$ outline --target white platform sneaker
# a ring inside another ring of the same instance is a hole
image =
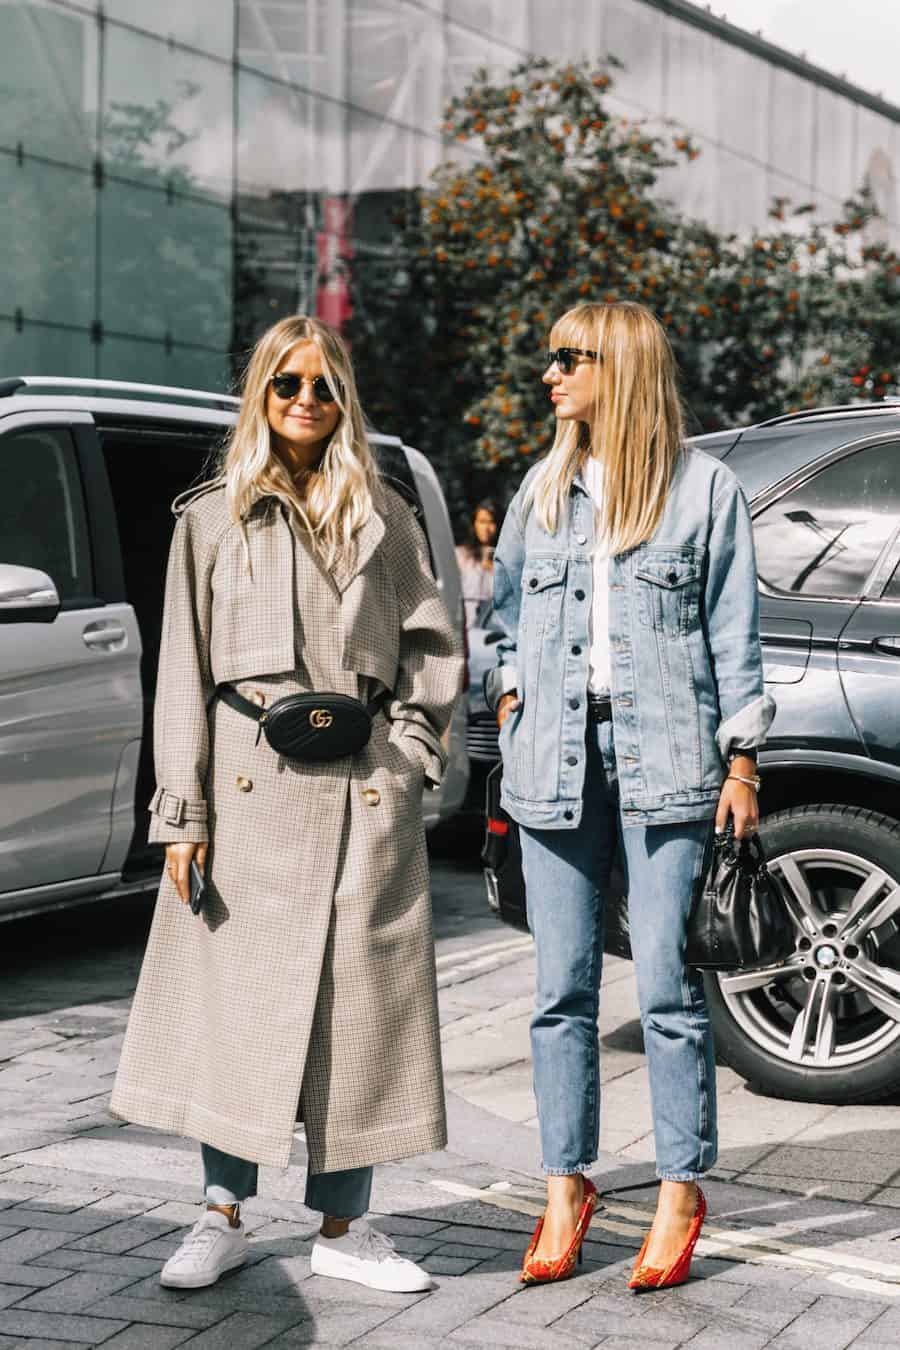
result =
[[[432,1288],[432,1281],[427,1272],[413,1262],[399,1255],[391,1239],[362,1221],[356,1220],[344,1236],[330,1239],[319,1234],[314,1243],[311,1255],[312,1274],[348,1280],[381,1290],[407,1293],[422,1292]]]
[[[200,1288],[214,1284],[222,1274],[243,1264],[247,1260],[249,1246],[244,1225],[232,1227],[224,1213],[207,1209],[163,1268],[160,1275],[160,1282],[164,1287],[186,1289]]]

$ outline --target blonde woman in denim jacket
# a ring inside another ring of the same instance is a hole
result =
[[[494,617],[506,632],[485,688],[502,730],[503,805],[520,827],[529,919],[537,953],[537,992],[531,1031],[534,1077],[549,1201],[522,1266],[524,1283],[549,1282],[572,1274],[597,1195],[583,1171],[596,1159],[599,1133],[598,996],[603,948],[603,908],[619,831],[628,881],[630,929],[649,1072],[660,1191],[654,1221],[631,1278],[633,1289],[661,1288],[685,1280],[706,1207],[697,1179],[716,1162],[715,1061],[702,981],[683,961],[687,917],[713,829],[731,820],[738,838],[754,831],[758,822],[756,756],[775,710],[763,687],[753,541],[748,507],[734,475],[719,462],[685,445],[673,357],[662,326],[643,305],[581,304],[555,323],[545,380],[558,428],[550,454],[525,478],[508,511],[495,556]]]

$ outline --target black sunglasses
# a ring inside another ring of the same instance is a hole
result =
[[[303,382],[302,377],[294,373],[286,372],[273,375],[270,382],[277,396],[283,399],[291,399],[296,397],[300,392]],[[330,403],[335,401],[336,396],[326,378],[322,374],[313,380],[312,385],[314,396],[321,403]],[[338,381],[338,388],[341,393],[343,388]]]
[[[580,356],[596,360],[598,356],[597,352],[584,349],[579,349],[571,347],[562,347],[548,352],[547,367],[556,363],[561,373],[567,375],[572,373],[577,363],[576,358]]]

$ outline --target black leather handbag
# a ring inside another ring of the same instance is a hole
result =
[[[777,964],[795,952],[796,936],[778,879],[769,871],[758,834],[737,841],[730,823],[728,829],[714,836],[711,865],[696,895],[688,926],[685,960],[687,965],[709,971],[732,971]]]
[[[293,694],[278,700],[268,708],[262,708],[242,696],[231,684],[220,684],[214,694],[235,711],[258,723],[257,744],[262,733],[275,753],[290,759],[302,761],[330,761],[357,753],[365,747],[371,736],[373,718],[390,693],[384,690],[366,705],[353,697],[330,692]]]

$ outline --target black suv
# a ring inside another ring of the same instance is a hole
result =
[[[772,866],[786,883],[797,939],[794,956],[775,968],[706,978],[718,1052],[733,1068],[770,1095],[827,1103],[878,1099],[900,1089],[900,404],[830,408],[780,417],[758,425],[696,438],[692,444],[729,463],[751,502],[757,553],[765,680],[779,707],[759,763],[763,779],[760,833]],[[517,827],[500,811],[498,764],[487,777],[487,837],[483,857],[490,904],[507,922],[526,926]],[[619,884],[607,920],[606,950],[629,957],[626,899]]]

